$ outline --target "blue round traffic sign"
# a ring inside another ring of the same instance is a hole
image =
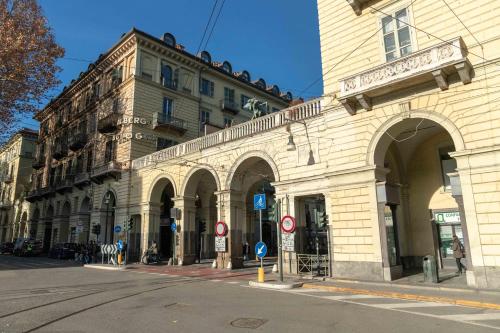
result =
[[[114,232],[116,233],[120,233],[122,229],[120,225],[118,225],[114,227]]]
[[[123,242],[120,238],[120,240],[118,240],[117,244],[117,248],[120,252],[123,248]]]
[[[176,223],[174,222],[172,223],[171,224],[171,229],[174,233],[176,231],[177,227]]]
[[[265,243],[263,242],[258,242],[255,246],[255,251],[256,255],[260,258],[263,258],[267,253],[267,247]]]

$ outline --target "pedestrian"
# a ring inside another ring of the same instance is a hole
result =
[[[452,251],[453,249],[453,255],[456,260],[456,264],[458,269],[457,274],[462,274],[462,270],[466,270],[466,267],[462,264],[461,259],[465,257],[465,253],[463,245],[460,241],[458,237],[455,235],[453,237]]]
[[[243,244],[243,260],[245,261],[249,260],[249,246],[248,241],[244,240],[246,241]]]

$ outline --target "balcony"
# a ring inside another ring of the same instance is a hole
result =
[[[113,112],[106,115],[102,118],[98,120],[98,131],[103,134],[116,132],[121,126],[121,122],[119,121],[122,116],[122,114]]]
[[[234,115],[238,114],[239,112],[239,108],[238,104],[234,101],[232,100],[224,99],[220,101],[220,106],[222,111],[224,112],[228,112]]]
[[[93,168],[91,174],[91,180],[97,184],[101,184],[105,178],[114,178],[115,180],[119,180],[122,169],[121,163],[115,161],[111,161],[101,165]]]
[[[80,173],[76,175],[74,181],[74,185],[80,189],[81,189],[90,184],[90,176],[88,172],[83,172],[85,173]]]
[[[356,14],[357,16],[361,15],[362,11],[367,5],[371,0],[347,0],[348,3],[352,8]]]
[[[38,170],[44,167],[45,165],[45,156],[41,156],[43,157],[39,157],[33,161],[32,167],[36,170]]]
[[[66,156],[67,156],[67,154],[68,148],[66,144],[58,143],[57,145],[56,143],[52,156],[54,159],[59,160]]]
[[[57,192],[62,194],[66,192],[70,192],[72,190],[73,184],[74,183],[73,176],[66,176],[66,178],[61,180],[56,183],[55,189]]]
[[[12,207],[12,203],[7,199],[3,199],[5,200],[0,201],[0,210],[7,210],[11,208]]]
[[[164,78],[162,78],[162,86],[163,86],[169,89],[173,90],[177,90],[177,82],[174,80],[168,80]]]
[[[174,131],[180,134],[184,134],[187,130],[187,124],[184,120],[177,118],[171,116],[166,114],[160,113],[155,113],[153,121],[153,129],[165,129]]]
[[[13,178],[11,174],[3,174],[5,175],[0,175],[0,181],[5,183],[8,184],[12,182],[13,180]]]
[[[55,187],[52,183],[51,185],[45,187],[38,190],[40,198],[49,197],[54,196],[55,194]]]
[[[410,88],[422,83],[435,80],[441,90],[447,90],[449,85],[448,78],[456,73],[464,85],[471,82],[472,67],[467,57],[467,50],[462,39],[458,37],[447,42],[441,43],[435,46],[418,51],[406,56],[340,80],[340,90],[338,98],[350,114],[355,114],[358,106],[366,110],[372,110],[372,98],[393,92],[401,89]]]
[[[28,202],[32,203],[36,201],[40,198],[40,194],[38,189],[30,191],[28,191],[26,193],[25,198]]]
[[[70,136],[69,144],[69,148],[73,151],[77,151],[83,148],[87,142],[87,135],[84,133],[77,133],[77,134],[71,137]]]

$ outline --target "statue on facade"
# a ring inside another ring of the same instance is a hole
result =
[[[253,113],[252,120],[262,116],[266,114],[266,108],[267,102],[262,102],[255,98],[250,98],[244,106],[243,108],[246,110],[250,111]]]

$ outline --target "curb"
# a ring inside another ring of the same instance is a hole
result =
[[[86,264],[82,266],[85,268],[90,268],[94,269],[109,270],[120,271],[128,269],[130,267],[125,266],[121,266],[103,265],[90,264]]]
[[[298,288],[303,286],[303,283],[299,282],[283,283],[276,283],[266,282],[262,283],[254,281],[249,281],[249,286],[258,288],[269,289],[285,290],[290,289]]]
[[[301,288],[308,289],[317,289],[335,292],[345,292],[355,294],[369,295],[393,298],[406,300],[410,300],[428,302],[443,303],[478,308],[500,310],[500,304],[490,303],[486,303],[474,301],[455,299],[444,297],[436,297],[394,292],[378,291],[363,289],[347,288],[343,287],[327,286],[315,285],[317,284],[304,283]]]

